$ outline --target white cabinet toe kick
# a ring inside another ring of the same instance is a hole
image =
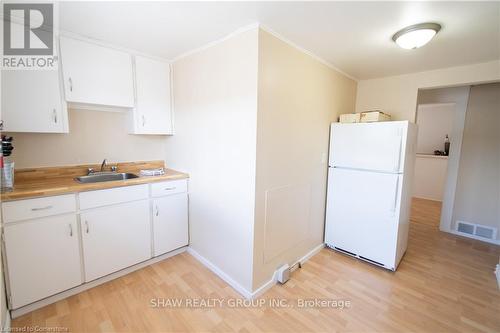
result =
[[[189,242],[188,231],[188,206],[187,179],[182,179],[149,184],[129,186],[64,195],[6,202],[2,203],[2,249],[8,299],[13,318],[136,270],[184,251]]]

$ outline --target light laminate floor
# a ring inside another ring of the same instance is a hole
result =
[[[497,288],[493,270],[499,259],[500,247],[443,233],[438,230],[440,204],[432,201],[414,199],[408,251],[395,274],[327,249],[323,250],[292,275],[292,279],[283,286],[276,285],[261,298],[267,302],[263,307],[235,308],[235,299],[242,299],[235,291],[187,253],[182,254],[15,319],[11,326],[66,327],[72,332],[314,332],[500,332],[500,293]],[[226,299],[225,306],[204,308],[151,308],[151,298],[177,298],[183,300],[184,307],[186,300]],[[298,299],[350,300],[350,307],[342,309],[326,307],[297,308]],[[284,299],[286,303],[280,303],[281,307],[271,306],[271,299]]]

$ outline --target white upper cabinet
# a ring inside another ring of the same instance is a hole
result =
[[[67,102],[82,104],[87,104],[116,107],[123,107],[130,108],[134,107],[134,92],[132,62],[132,56],[125,52],[91,43],[66,37],[60,37],[60,44],[64,84],[65,98]]]
[[[22,70],[2,71],[1,86],[1,108],[5,131],[14,132],[64,133],[69,132],[67,108],[88,109],[107,111],[125,111],[129,113],[129,132],[133,134],[173,135],[173,115],[171,99],[171,68],[168,62],[137,55],[111,47],[103,46],[95,42],[64,36],[58,39],[60,62],[57,70]]]
[[[51,70],[47,69],[33,70],[2,70],[1,81],[1,115],[4,122],[4,131],[15,132],[62,133],[68,132],[66,103],[63,102],[61,85],[60,84],[60,62],[58,68]],[[12,24],[11,29],[23,29],[23,25]]]
[[[131,133],[136,134],[161,134],[166,135],[173,134],[171,99],[170,68],[169,63],[141,56],[135,56],[136,101],[136,108],[132,111],[131,122]]]
[[[15,132],[61,133],[68,132],[66,105],[62,101],[59,83],[59,72],[56,70],[7,70],[2,72],[2,118],[4,122],[4,131]]]

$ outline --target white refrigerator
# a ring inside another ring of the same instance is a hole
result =
[[[407,247],[411,199],[411,188],[415,159],[417,126],[407,121],[393,121],[389,122],[344,124],[336,123],[331,124],[325,235],[325,242],[328,247],[390,270],[395,271]]]

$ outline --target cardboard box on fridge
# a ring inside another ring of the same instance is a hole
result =
[[[348,114],[344,114],[340,115],[339,120],[340,123],[359,123],[361,118],[361,114],[359,113],[350,113]]]
[[[360,118],[360,122],[375,122],[388,121],[392,120],[390,115],[378,110],[375,110],[373,111],[362,112]]]

